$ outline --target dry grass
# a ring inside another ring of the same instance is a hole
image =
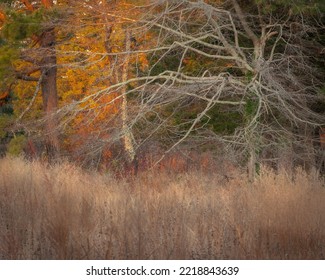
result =
[[[52,167],[45,166],[39,162],[29,163],[21,159],[6,159],[0,159],[0,259],[7,259],[325,259],[325,189],[321,180],[315,175],[308,175],[298,170],[293,181],[283,171],[276,175],[271,171],[263,170],[259,179],[254,184],[250,184],[244,175],[234,173],[229,181],[219,174],[206,174],[198,172],[183,174],[144,173],[134,180],[116,180],[107,175],[91,174],[67,163]]]

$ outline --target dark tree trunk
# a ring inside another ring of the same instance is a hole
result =
[[[57,70],[56,63],[57,63],[55,47],[56,40],[55,39],[55,32],[54,27],[45,31],[41,36],[40,43],[42,60],[41,67],[42,82],[41,83],[43,104],[43,108],[45,115],[46,120],[45,124],[46,146],[47,152],[49,159],[57,158],[59,154],[59,142],[57,128],[58,121],[55,115],[56,110],[58,105],[57,82]]]

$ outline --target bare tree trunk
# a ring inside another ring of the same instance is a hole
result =
[[[318,168],[320,172],[321,175],[325,174],[325,128],[323,127],[324,128],[320,128],[319,133],[319,140],[320,146],[318,154]]]
[[[252,145],[250,148],[249,154],[248,167],[248,173],[249,181],[252,182],[254,181],[256,174],[256,164],[257,162],[255,149]]]
[[[43,77],[41,84],[43,104],[43,109],[45,113],[46,122],[45,123],[46,145],[47,152],[49,159],[57,158],[59,154],[59,142],[57,130],[57,119],[54,114],[56,110],[58,105],[57,82],[57,70],[56,63],[57,63],[55,47],[56,40],[55,39],[55,32],[53,27],[43,33],[40,41],[40,45],[43,58],[41,68],[41,73]]]
[[[304,168],[305,170],[310,171],[314,168],[316,167],[316,156],[314,147],[313,142],[313,132],[312,128],[306,126],[305,128],[304,135],[305,133],[304,137],[305,141],[304,142],[305,153]]]
[[[131,163],[132,168],[136,174],[137,168],[136,155],[133,142],[133,136],[128,125],[128,107],[127,92],[127,88],[126,83],[122,88],[121,93],[122,97],[121,114],[122,124],[123,138],[124,148],[127,158],[128,162]],[[128,81],[128,76],[130,56],[131,46],[131,32],[127,29],[125,32],[125,50],[127,53],[125,56],[124,62],[122,68],[122,83]]]
[[[294,141],[294,137],[292,134],[286,141],[284,138],[284,144],[280,145],[277,150],[278,150],[278,164],[277,169],[280,170],[285,170],[285,171],[291,178],[293,177],[294,165],[294,149],[293,145]]]

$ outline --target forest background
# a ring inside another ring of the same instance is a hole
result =
[[[135,173],[140,168],[148,169],[165,163],[179,165],[181,170],[191,166],[210,165],[215,161],[247,168],[251,179],[256,175],[262,163],[277,169],[285,166],[290,171],[299,165],[307,170],[314,168],[324,172],[324,125],[325,121],[324,56],[324,1],[266,1],[262,0],[246,1],[233,0],[223,1],[72,1],[2,1],[0,8],[0,98],[1,154],[23,155],[29,158],[40,158],[50,162],[65,158],[86,167],[101,170],[125,169]]]

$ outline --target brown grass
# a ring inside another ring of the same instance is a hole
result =
[[[52,167],[36,162],[29,163],[21,159],[0,159],[0,259],[7,259],[325,259],[325,190],[323,181],[314,174],[308,175],[300,170],[296,172],[294,182],[283,170],[277,174],[263,168],[259,179],[253,184],[249,183],[245,176],[234,170],[231,179],[227,180],[222,174],[205,174],[201,172],[193,172],[185,174],[156,173],[150,172],[144,173],[132,180],[116,180],[110,176],[87,172],[67,163]]]

